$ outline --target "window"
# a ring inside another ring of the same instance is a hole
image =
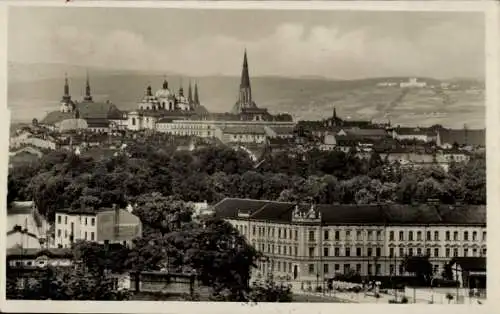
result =
[[[95,226],[95,218],[91,218],[91,226]]]
[[[329,239],[329,232],[330,231],[326,230],[324,232],[324,240],[328,241]]]
[[[477,255],[477,249],[474,248],[472,252],[473,252],[472,256],[476,257]]]
[[[91,241],[94,241],[94,232],[91,232]]]
[[[372,231],[368,231],[368,240],[372,240],[373,232]]]
[[[61,217],[59,214],[57,217],[58,219],[58,223],[61,224]]]
[[[439,257],[439,248],[434,248],[434,257]]]
[[[486,241],[487,234],[486,231],[483,231],[482,237],[482,241]]]
[[[467,257],[468,255],[468,248],[464,248],[464,257]]]
[[[84,235],[84,239],[87,240],[87,232],[85,232]]]
[[[69,237],[68,236],[68,233],[66,229],[65,231],[65,238]]]
[[[399,267],[399,274],[403,275],[404,273],[404,269],[403,265],[400,264]]]
[[[294,248],[294,252],[295,254],[293,255],[298,256],[298,248],[296,245]]]
[[[413,232],[411,231],[410,230],[408,235],[409,235],[408,239],[409,241],[413,241]]]
[[[295,233],[295,241],[299,240],[298,239],[298,232],[296,229],[294,233]]]
[[[344,273],[348,273],[350,270],[350,264],[345,264],[344,267]]]
[[[283,254],[286,255],[287,255],[287,248],[285,245],[283,248]]]
[[[369,275],[372,275],[372,264],[368,264],[368,270],[367,271]]]
[[[400,248],[399,251],[399,256],[402,257],[404,256],[404,248]]]
[[[381,231],[377,231],[376,236],[377,236],[377,240],[381,240],[382,239],[382,235]]]
[[[428,231],[426,233],[426,240],[429,241],[431,240],[431,233],[432,232]]]
[[[87,225],[88,221],[87,222],[87,217],[85,217],[85,225]]]
[[[315,241],[314,231],[310,230],[312,231],[309,231],[309,241]]]
[[[334,251],[334,255],[338,257],[339,255],[340,257],[340,248],[339,247],[335,247]]]
[[[389,235],[389,239],[390,241],[394,241],[394,231],[390,231]]]
[[[446,241],[450,241],[450,232],[448,231],[446,231]]]
[[[445,256],[448,257],[450,257],[450,248],[446,248],[445,252]]]
[[[254,225],[252,228],[252,233],[255,237],[256,233],[256,228]]]
[[[309,247],[309,256],[312,257],[314,256],[314,247]]]
[[[487,250],[488,249],[484,248],[482,250],[482,255],[485,256],[487,255]]]
[[[401,231],[399,233],[399,241],[404,241],[404,233],[405,232]]]
[[[458,257],[458,250],[459,249],[455,248],[453,250],[453,255],[454,257]]]
[[[408,254],[409,256],[413,256],[413,248],[409,248],[409,253]]]
[[[422,254],[422,249],[421,248],[417,248],[417,256],[421,256]]]
[[[340,269],[340,265],[338,264],[334,264],[334,269],[335,271],[339,271]]]
[[[278,228],[278,237],[280,240],[281,236],[281,228]]]
[[[453,239],[454,241],[458,241],[458,237],[459,239],[458,235],[458,231],[455,231],[453,235]]]
[[[389,257],[393,257],[394,255],[394,248],[390,247],[392,248],[389,248]]]
[[[339,231],[335,231],[335,240],[338,240],[336,241],[340,240],[340,232]]]
[[[362,240],[362,235],[361,231],[357,231],[356,236],[356,240],[358,241]]]
[[[309,274],[314,274],[314,264],[309,264],[308,266],[308,270]]]
[[[436,231],[434,233],[434,239],[435,241],[439,241],[439,233],[440,232]]]
[[[426,250],[426,256],[429,256],[430,258],[431,254],[431,250],[432,249],[428,248]]]
[[[470,240],[468,238],[468,233],[469,232],[465,231],[463,236],[463,240],[466,241]]]
[[[289,236],[290,241],[292,238],[292,230],[289,230],[288,234]]]
[[[417,241],[421,241],[422,239],[422,233],[423,232],[419,231],[417,233]]]
[[[381,264],[376,264],[376,275],[379,275],[381,271]]]
[[[329,265],[328,264],[324,264],[323,267],[323,271],[325,274],[329,273],[329,266],[328,268]]]
[[[68,218],[66,215],[65,220],[65,221],[66,226],[68,222]]]
[[[372,256],[372,248],[367,248],[367,256]]]
[[[356,250],[356,256],[362,256],[362,249],[359,247],[357,247]]]
[[[347,247],[345,249],[345,256],[351,256],[350,253],[350,249],[351,248]]]
[[[330,248],[326,247],[324,249],[324,256],[327,257],[329,256],[329,249]]]
[[[61,233],[62,233],[61,229],[58,229],[58,233],[57,231],[58,237],[61,237]]]
[[[350,231],[346,231],[346,240],[350,240]]]
[[[361,273],[361,269],[362,265],[360,264],[356,264],[356,271],[358,274]]]
[[[390,274],[393,275],[394,273],[394,264],[390,264],[389,268],[390,270]]]
[[[376,250],[376,256],[379,257],[381,256],[381,248],[377,247]]]

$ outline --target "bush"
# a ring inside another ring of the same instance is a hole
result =
[[[401,303],[396,300],[392,299],[387,302],[390,304],[396,304]]]
[[[321,286],[317,286],[315,289],[316,292],[322,292],[322,287]]]
[[[404,304],[408,303],[408,300],[406,296],[403,296],[401,300],[401,303]]]

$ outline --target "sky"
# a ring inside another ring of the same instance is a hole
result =
[[[484,16],[480,13],[436,12],[415,12],[259,10],[208,10],[155,8],[73,8],[11,7],[9,12],[8,31],[8,61],[23,63],[55,63],[129,70],[160,71],[192,76],[240,74],[243,50],[247,48],[251,74],[255,76],[274,75],[290,77],[315,76],[337,79],[349,79],[391,76],[420,76],[441,79],[463,77],[483,78],[485,69]]]

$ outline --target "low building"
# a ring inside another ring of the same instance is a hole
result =
[[[22,202],[17,201],[10,203],[7,207],[7,248],[20,247],[34,249],[40,249],[44,244],[49,243],[51,239],[50,234],[50,226],[43,216],[39,214],[33,201],[26,201]]]
[[[425,82],[418,81],[417,78],[411,78],[406,82],[401,82],[400,85],[401,88],[422,88],[427,86],[427,83]]]
[[[74,210],[70,209],[57,210],[55,217],[55,237],[54,246],[62,248],[69,248],[74,241],[81,240],[102,243],[121,243],[125,245],[129,245],[133,239],[142,236],[142,224],[139,218],[132,214],[129,210],[116,208],[103,208],[98,210],[91,208],[82,208]]]
[[[432,130],[418,127],[414,128],[397,127],[392,130],[391,134],[393,138],[399,141],[419,141],[427,143],[430,142],[435,142],[437,137],[437,133]]]
[[[354,270],[363,276],[372,275],[406,275],[401,263],[406,256],[429,255],[435,274],[439,275],[445,266],[453,257],[486,255],[486,206],[410,205],[320,205],[314,206],[272,201],[226,198],[214,206],[216,216],[229,222],[243,234],[249,242],[267,258],[258,262],[257,274],[265,275],[271,273],[278,275],[289,276],[295,281],[322,282],[338,273],[344,273]]]
[[[454,280],[458,281],[461,288],[478,289],[486,289],[486,256],[483,257],[457,257],[452,259],[450,266]]]
[[[229,144],[237,143],[248,144],[246,143],[255,144],[260,144],[264,143],[267,136],[264,126],[257,125],[255,126],[230,126],[218,128],[215,132],[216,136],[222,143]]]

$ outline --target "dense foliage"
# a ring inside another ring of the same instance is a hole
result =
[[[9,174],[8,200],[34,199],[41,213],[53,219],[54,209],[62,207],[73,208],[110,206],[114,203],[123,206],[145,193],[158,192],[165,198],[169,197],[180,200],[217,202],[225,197],[232,197],[291,201],[309,199],[319,203],[355,203],[359,204],[393,202],[406,204],[426,202],[430,199],[435,199],[447,204],[458,202],[473,204],[485,204],[486,190],[486,170],[484,157],[478,157],[465,164],[451,164],[448,174],[439,167],[420,169],[406,169],[397,165],[389,165],[375,153],[366,161],[342,152],[323,152],[315,150],[299,154],[284,152],[267,156],[257,169],[244,152],[225,147],[211,146],[193,152],[177,151],[147,144],[136,144],[128,148],[127,153],[98,159],[90,156],[75,156],[66,152],[58,151],[45,155],[38,163],[12,168]]]

